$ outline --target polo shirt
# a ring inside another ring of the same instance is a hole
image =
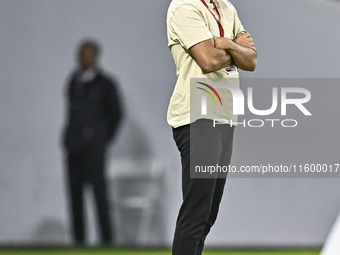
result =
[[[197,104],[194,107],[198,108],[193,110],[193,106],[190,102],[190,83],[192,78],[203,79],[205,82],[211,80],[213,84],[219,80],[228,79],[229,83],[239,87],[239,74],[230,76],[225,68],[212,72],[206,72],[201,69],[189,51],[191,47],[203,41],[216,37],[220,37],[220,32],[218,24],[215,18],[200,0],[172,0],[168,10],[167,19],[167,26],[168,46],[174,59],[176,66],[176,71],[178,78],[168,107],[167,120],[170,125],[175,128],[192,123],[198,118],[193,112],[198,112],[201,106]],[[235,7],[228,0],[214,0],[217,8],[221,16],[221,24],[224,30],[224,37],[234,40],[239,33],[245,32],[237,14]],[[223,107],[215,111],[214,118],[232,120],[237,123],[237,116],[233,115],[232,98],[231,91],[221,88],[218,92],[223,102]],[[205,0],[212,12],[218,17],[213,5],[209,0]]]

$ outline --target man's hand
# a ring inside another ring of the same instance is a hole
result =
[[[232,45],[232,40],[228,39],[229,38],[219,37],[214,37],[214,47],[218,49],[228,50]]]
[[[253,39],[249,33],[242,33],[244,34],[239,34],[233,41],[238,44],[244,47],[247,47],[253,49],[255,52],[256,50],[255,45],[253,41]]]

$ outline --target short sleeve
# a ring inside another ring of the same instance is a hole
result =
[[[172,31],[173,41],[178,41],[181,45],[181,46],[187,50],[196,44],[209,39],[213,38],[213,36],[209,30],[199,10],[192,5],[188,4],[185,4],[178,7],[175,11],[170,22],[170,26]]]
[[[246,31],[243,26],[240,20],[237,12],[235,8],[234,23],[234,33],[235,39],[237,35],[241,33],[245,33]]]

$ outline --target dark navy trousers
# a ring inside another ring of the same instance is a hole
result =
[[[211,228],[216,220],[226,181],[226,173],[221,176],[214,175],[207,178],[197,178],[189,175],[195,168],[196,164],[201,166],[204,164],[214,166],[218,165],[223,166],[229,166],[232,152],[233,136],[234,128],[229,125],[217,125],[213,128],[213,121],[201,119],[192,124],[179,127],[173,129],[173,136],[181,156],[182,170],[182,187],[183,201],[177,219],[172,252],[173,255],[198,255],[202,254],[205,240]]]

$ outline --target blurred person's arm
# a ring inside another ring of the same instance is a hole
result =
[[[65,111],[65,122],[63,131],[62,136],[62,146],[63,146],[68,149],[71,145],[70,140],[70,130],[69,130],[71,114],[71,103],[72,85],[74,82],[75,77],[73,73],[67,80],[64,90],[65,106],[66,104]]]
[[[116,82],[114,81],[110,81],[107,92],[106,97],[106,101],[108,120],[109,127],[108,128],[108,141],[112,140],[114,137],[120,122],[121,122],[123,115],[122,107],[120,97],[119,99],[119,94],[116,87]]]

